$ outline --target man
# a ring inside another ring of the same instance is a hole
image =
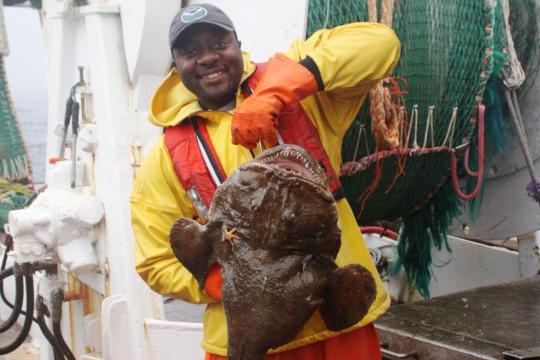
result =
[[[357,23],[317,32],[306,41],[295,41],[286,52],[276,54],[265,67],[252,64],[247,53],[241,51],[233,23],[220,9],[207,3],[181,9],[171,23],[169,41],[175,66],[158,87],[151,101],[150,122],[168,129],[145,159],[135,183],[131,199],[133,226],[137,241],[135,266],[141,276],[157,293],[195,303],[206,303],[203,347],[207,353],[207,359],[225,359],[227,346],[226,322],[220,295],[220,275],[218,267],[214,268],[201,290],[196,280],[177,260],[170,247],[168,236],[172,224],[182,216],[203,220],[211,193],[207,185],[218,186],[220,171],[225,177],[260,151],[258,143],[273,146],[278,141],[278,134],[287,140],[313,150],[329,164],[328,172],[339,171],[342,139],[371,87],[391,71],[399,58],[400,44],[394,33],[383,25],[371,23]],[[340,216],[339,225],[342,230],[342,243],[336,261],[339,266],[351,263],[360,263],[372,273],[377,285],[377,293],[368,313],[359,323],[339,333],[328,331],[317,312],[293,341],[271,352],[267,359],[380,359],[378,340],[372,322],[386,310],[390,302],[370,258],[349,205],[339,192],[339,182],[334,175],[334,191]],[[185,132],[179,140],[170,135],[176,131]],[[192,146],[189,142],[196,134],[198,141]],[[204,156],[205,162],[202,176],[199,170]],[[213,182],[200,180],[205,176],[211,177]]]

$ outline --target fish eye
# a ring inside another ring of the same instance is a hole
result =
[[[240,185],[247,187],[250,187],[252,185],[252,181],[249,179],[245,178],[241,178],[240,181]]]

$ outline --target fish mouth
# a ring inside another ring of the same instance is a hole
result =
[[[287,145],[280,145],[264,151],[255,158],[253,162],[265,165],[275,169],[283,176],[289,178],[296,178],[303,181],[324,189],[328,189],[328,182],[324,171],[317,161],[304,149],[301,146],[285,144]]]

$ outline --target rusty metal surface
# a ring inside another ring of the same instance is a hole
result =
[[[503,359],[503,351],[532,348],[540,346],[540,275],[535,277],[505,284],[481,288],[413,303],[393,306],[376,324],[382,342],[387,344],[392,351],[405,352],[416,350],[419,354],[418,359]]]

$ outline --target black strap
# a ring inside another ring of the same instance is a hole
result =
[[[219,160],[214,157],[212,152],[210,149],[211,144],[207,143],[204,136],[203,136],[196,118],[192,118],[191,123],[193,127],[198,140],[201,143],[206,155],[209,160],[212,167],[220,183],[223,183],[225,180],[225,176],[221,172],[219,166],[216,164],[219,164]]]
[[[332,192],[333,196],[335,200],[336,201],[340,200],[344,198],[345,198],[345,193],[342,187],[340,187],[338,188]]]
[[[252,90],[248,84],[249,78],[248,78],[241,84],[242,90],[247,97],[253,93],[253,88]],[[254,75],[252,73],[252,75],[250,77]]]

